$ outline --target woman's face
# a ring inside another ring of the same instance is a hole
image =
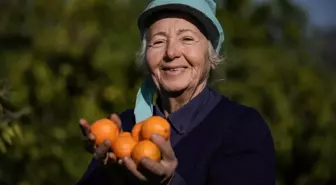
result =
[[[208,40],[199,29],[199,28],[192,23],[191,19],[185,16],[176,16],[172,17],[167,17],[159,19],[149,27],[147,38],[146,60],[154,82],[156,84],[160,91],[173,92],[182,92],[188,89],[191,90],[196,89],[204,80],[210,68],[210,65],[208,59]]]

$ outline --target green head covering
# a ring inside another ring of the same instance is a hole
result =
[[[224,33],[221,25],[216,17],[216,3],[212,0],[151,0],[147,7],[138,18],[138,25],[140,33],[142,38],[144,37],[144,33],[147,27],[147,22],[151,19],[154,14],[160,13],[160,11],[171,10],[180,11],[191,15],[197,19],[203,26],[211,43],[218,53],[220,52],[221,46],[224,39]],[[136,102],[134,111],[136,122],[137,123],[142,121],[153,115],[153,97],[155,93],[155,87],[151,79],[147,79],[142,85],[139,90],[137,94]]]

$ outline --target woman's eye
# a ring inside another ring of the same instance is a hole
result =
[[[191,37],[184,37],[181,39],[185,42],[189,43],[194,41],[195,40]]]
[[[157,47],[162,45],[166,42],[163,40],[154,40],[156,41],[152,41],[150,45],[153,47]]]
[[[158,44],[162,44],[164,42],[162,41],[157,41],[153,42],[154,45]]]

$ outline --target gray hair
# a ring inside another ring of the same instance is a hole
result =
[[[136,62],[137,66],[141,68],[141,69],[145,69],[146,65],[146,56],[147,44],[147,40],[145,36],[142,40],[140,49],[137,53],[136,56]],[[224,60],[216,51],[210,41],[208,41],[208,60],[210,64],[211,67],[212,65],[214,70],[219,64],[221,64]]]

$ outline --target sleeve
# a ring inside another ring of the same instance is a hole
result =
[[[263,119],[257,111],[253,109],[250,109],[241,116],[238,119],[232,127],[232,140],[228,143],[223,143],[216,155],[211,165],[208,178],[208,184],[211,185],[275,185],[275,152],[273,140],[269,128]]]
[[[175,172],[171,180],[169,181],[168,185],[186,185],[186,183],[184,179],[177,173]]]
[[[86,171],[82,177],[77,183],[77,185],[97,185],[95,184],[104,185],[120,185],[124,184],[125,180],[125,176],[126,174],[124,169],[117,165],[111,164],[107,166],[103,166],[98,163],[93,157]]]
[[[106,183],[103,175],[102,170],[102,169],[99,165],[97,161],[93,158],[92,159],[87,169],[84,174],[81,178],[77,183],[77,185],[89,185],[94,184],[94,182],[104,185],[105,184],[107,184],[107,181]]]

